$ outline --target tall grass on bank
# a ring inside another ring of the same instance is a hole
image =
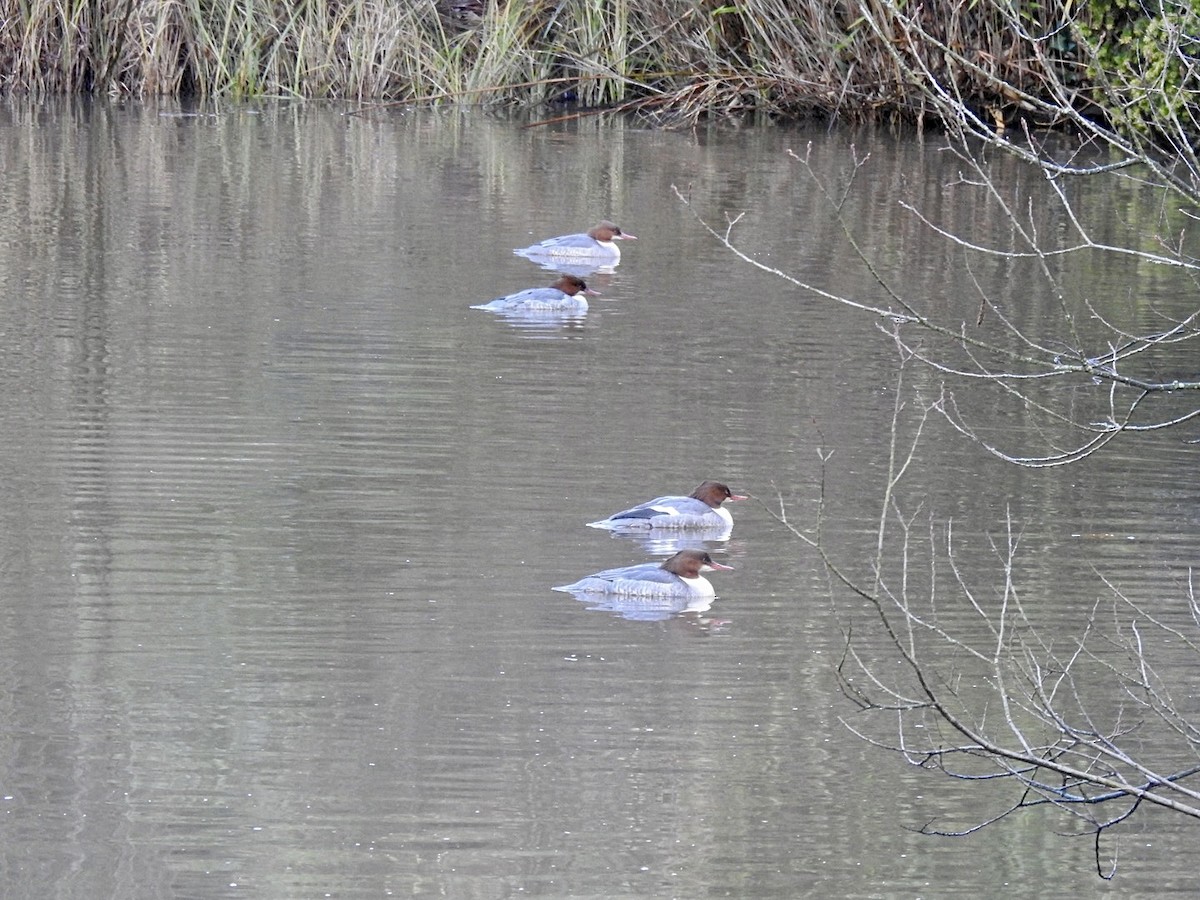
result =
[[[896,65],[896,50],[905,33],[890,20],[897,8],[882,0],[725,0],[149,0],[17,0],[0,17],[0,90],[42,93],[81,92],[122,95],[279,96],[483,104],[531,104],[569,98],[589,107],[634,108],[672,122],[749,110],[784,116],[835,114],[853,117],[920,116],[923,96],[909,69]],[[965,50],[977,68],[948,71],[936,46],[923,51],[930,72],[981,103],[1003,103],[994,86],[1007,80],[1033,92],[1045,74],[1045,55],[1028,52],[1028,32],[1015,32],[1000,0],[967,4],[939,0],[915,8],[944,45]],[[1070,0],[1052,0],[1035,8],[1052,23],[1070,18]]]

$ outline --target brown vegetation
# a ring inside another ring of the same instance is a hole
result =
[[[897,8],[887,3],[798,0],[746,0],[737,4],[702,0],[452,0],[283,2],[278,0],[130,0],[101,4],[86,0],[27,0],[0,21],[0,89],[40,93],[81,92],[122,95],[280,96],[410,102],[532,105],[568,99],[590,108],[638,110],[668,121],[693,121],[705,115],[753,112],[784,116],[827,115],[920,119],[926,110],[925,92],[896,54],[920,56],[934,75],[1000,118],[1018,102],[995,85],[1015,85],[1019,92],[1037,94],[1048,65],[1084,67],[1046,50],[1067,21],[1048,3],[1033,31],[1018,31],[996,3],[923,5],[917,14],[937,43],[918,48],[903,46],[913,31],[898,24]],[[944,46],[970,62],[948,71]]]

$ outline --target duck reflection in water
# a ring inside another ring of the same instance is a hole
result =
[[[625,619],[637,621],[662,621],[678,617],[697,617],[711,609],[714,598],[708,597],[663,599],[622,595],[611,595],[577,594],[576,598],[588,604],[587,610],[614,613]]]
[[[678,529],[651,529],[636,531],[610,530],[610,536],[615,540],[625,540],[634,542],[650,555],[664,558],[685,549],[703,547],[711,552],[728,544],[732,535],[732,525],[719,525],[714,527],[684,530]]]

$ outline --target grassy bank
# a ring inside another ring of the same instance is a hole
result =
[[[994,0],[970,4],[939,1],[913,8],[931,34],[972,61],[948,73],[940,47],[903,47],[904,33],[885,4],[812,0],[746,0],[737,4],[699,0],[218,0],[19,0],[14,13],[0,20],[0,90],[42,93],[87,92],[104,95],[284,96],[429,103],[538,104],[567,98],[588,107],[620,106],[675,122],[749,110],[788,117],[834,114],[851,118],[922,117],[924,89],[913,77],[912,59],[928,64],[928,77],[940,78],[983,108],[1012,105],[997,83],[1037,92],[1049,64],[1046,47],[1033,45],[1063,24],[1055,3],[1036,8],[1045,21],[1029,23],[1032,32],[1016,30]],[[1087,64],[1065,59],[1083,73]]]

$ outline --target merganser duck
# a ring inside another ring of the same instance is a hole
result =
[[[601,260],[608,264],[614,264],[619,261],[621,253],[615,242],[619,240],[637,240],[636,236],[625,232],[613,222],[605,220],[601,222],[586,233],[566,235],[547,239],[526,248],[514,250],[515,254],[529,258],[543,258],[548,257],[578,259],[584,258]]]
[[[592,527],[621,532],[661,529],[730,529],[733,523],[731,513],[721,505],[726,500],[739,501],[747,497],[734,494],[725,484],[713,481],[705,481],[688,496],[665,496],[656,498],[588,525]]]
[[[602,571],[586,577],[572,584],[555,587],[551,590],[570,593],[599,593],[662,598],[711,598],[716,595],[711,584],[701,573],[718,570],[732,570],[733,567],[716,563],[705,550],[690,549],[679,552],[660,564],[651,562]]]
[[[474,306],[470,308],[506,313],[545,312],[558,312],[574,314],[582,314],[588,311],[588,302],[585,295],[597,295],[597,291],[589,289],[583,279],[572,275],[563,275],[550,287],[528,289],[495,299],[485,304]]]

